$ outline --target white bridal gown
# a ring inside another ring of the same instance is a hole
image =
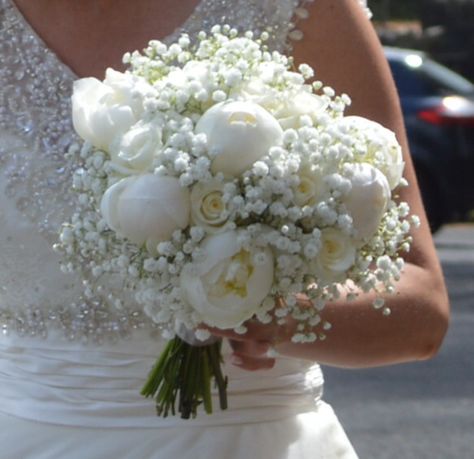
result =
[[[0,0],[0,379],[0,457],[4,459],[93,459],[97,458],[164,459],[178,458],[243,459],[263,459],[356,458],[355,454],[331,408],[321,400],[323,381],[319,366],[302,360],[279,358],[273,370],[248,373],[231,365],[224,366],[229,379],[229,410],[220,412],[217,407],[212,417],[202,413],[194,420],[156,417],[153,400],[142,398],[139,391],[149,370],[163,345],[141,312],[130,303],[126,309],[116,310],[104,300],[85,300],[81,295],[81,279],[60,273],[58,256],[51,250],[60,222],[68,220],[75,198],[70,191],[71,175],[63,155],[74,137],[70,120],[70,94],[74,76],[35,34],[10,0]],[[295,0],[268,1],[264,0],[203,0],[182,28],[192,33],[221,21],[225,13],[225,21],[245,29],[259,30],[269,25],[274,26],[272,47],[282,49],[288,38],[298,39],[300,34],[289,21],[292,16],[305,17],[304,5]]]

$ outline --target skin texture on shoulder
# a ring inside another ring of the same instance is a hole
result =
[[[308,359],[331,365],[345,367],[369,367],[430,358],[437,352],[446,332],[449,319],[449,303],[443,277],[423,208],[410,155],[397,93],[383,50],[372,26],[362,9],[355,0],[318,0],[309,6],[309,19],[300,22],[298,26],[305,38],[295,44],[293,54],[296,64],[307,63],[315,69],[317,79],[334,88],[336,92],[349,94],[353,102],[348,114],[363,116],[375,121],[394,131],[403,148],[406,165],[405,175],[411,186],[400,191],[400,199],[409,203],[412,212],[421,218],[421,227],[413,232],[412,250],[405,257],[407,262],[395,295],[387,296],[386,303],[393,313],[387,318],[372,307],[373,295],[363,294],[355,301],[349,303],[343,300],[325,306],[322,316],[333,325],[325,340],[309,344],[294,344],[289,341],[293,331],[290,323],[284,329],[253,323],[249,324],[247,335],[240,336],[229,332],[213,331],[231,339],[236,356],[235,364],[250,370],[270,367],[275,363],[265,355],[271,342],[281,355]]]
[[[179,0],[179,4],[174,0],[54,0],[12,0],[30,25],[46,44],[78,77],[93,76],[103,80],[107,66],[123,71],[122,57],[125,52],[144,48],[151,39],[158,39],[168,36],[189,17],[200,0]]]

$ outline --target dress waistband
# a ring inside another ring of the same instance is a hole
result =
[[[322,395],[323,377],[319,366],[293,359],[279,358],[273,370],[257,372],[247,372],[226,364],[224,370],[229,378],[228,395],[229,409],[220,411],[217,398],[213,399],[214,413],[210,416],[201,411],[194,420],[182,420],[178,417],[157,418],[153,401],[140,396],[140,389],[160,350],[151,352],[149,343],[133,340],[119,346],[91,347],[70,343],[35,340],[10,342],[0,339],[0,412],[33,421],[73,426],[111,428],[130,428],[221,425],[269,421],[313,410]]]

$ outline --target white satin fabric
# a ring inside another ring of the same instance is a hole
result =
[[[128,430],[123,429],[77,428],[36,423],[8,417],[0,414],[0,441],[2,445],[2,457],[10,459],[353,459],[357,457],[350,446],[329,405],[321,404],[315,411],[280,420],[253,424],[225,425],[208,428],[152,429],[148,428]]]
[[[153,400],[142,397],[139,392],[152,365],[159,354],[161,343],[147,338],[145,333],[133,335],[133,339],[99,346],[67,341],[61,337],[49,336],[47,340],[10,337],[0,339],[0,412],[35,421],[72,426],[114,428],[132,428],[192,426],[211,426],[248,423],[277,420],[296,414],[312,411],[321,398],[323,380],[319,365],[311,366],[303,360],[280,358],[272,370],[255,373],[243,371],[232,365],[225,365],[224,370],[229,378],[229,409],[222,411],[218,408],[218,401],[214,399],[215,413],[210,416],[203,412],[193,421],[182,420],[178,417],[158,418],[155,413]]]
[[[201,411],[195,420],[182,420],[178,417],[158,418],[155,414],[153,401],[142,397],[139,390],[160,349],[157,341],[149,339],[144,333],[139,333],[131,340],[97,346],[68,342],[61,336],[51,336],[47,339],[7,337],[0,338],[0,434],[1,456],[9,459],[96,458],[153,459],[190,458],[233,459],[263,458],[280,459],[338,458],[351,459],[357,457],[331,408],[321,401],[323,379],[319,366],[300,360],[279,358],[273,370],[247,373],[231,365],[223,366],[229,378],[229,409],[222,412],[214,398],[215,413],[209,416]]]

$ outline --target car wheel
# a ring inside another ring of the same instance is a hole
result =
[[[442,207],[442,202],[439,191],[429,173],[423,169],[417,169],[417,178],[422,197],[430,228],[432,233],[434,233],[440,229],[444,222]]]

